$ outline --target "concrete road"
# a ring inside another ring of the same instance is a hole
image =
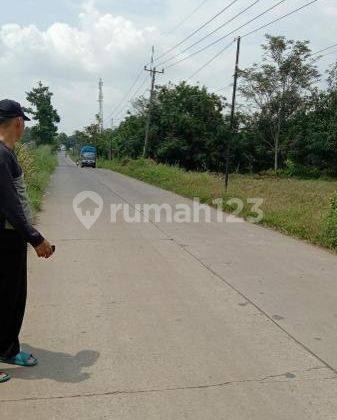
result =
[[[43,261],[30,254],[30,295],[22,339],[24,348],[32,351],[42,360],[37,368],[6,368],[13,376],[13,381],[0,386],[1,419],[30,420],[42,419],[195,420],[266,420],[337,419],[337,258],[327,252],[263,228],[245,223],[218,224],[213,210],[211,223],[173,223],[151,220],[147,223],[129,223],[119,214],[116,223],[111,223],[110,204],[130,204],[132,216],[138,214],[133,206],[145,203],[192,204],[187,199],[109,171],[76,168],[68,158],[60,155],[60,164],[52,180],[39,221],[40,230],[58,247],[53,261]],[[72,204],[75,195],[85,190],[94,191],[104,199],[104,211],[91,230],[85,229],[73,211]]]

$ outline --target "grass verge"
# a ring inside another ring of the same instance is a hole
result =
[[[41,205],[44,192],[48,185],[50,180],[50,177],[57,165],[57,158],[55,154],[49,146],[42,146],[35,149],[27,149],[23,146],[18,146],[16,150],[17,155],[24,172],[29,198],[35,215],[41,208]]]
[[[332,249],[337,249],[337,205],[334,199],[337,189],[337,180],[304,180],[292,178],[280,178],[268,175],[264,176],[232,175],[230,179],[230,184],[227,194],[224,188],[224,182],[222,177],[208,173],[188,172],[180,168],[156,163],[150,160],[125,160],[99,160],[98,167],[109,169],[138,179],[189,198],[198,197],[201,202],[212,205],[213,200],[221,198],[223,202],[223,210],[231,212],[238,206],[228,201],[234,198],[242,200],[244,206],[240,214],[241,217],[248,218],[257,216],[252,210],[252,204],[247,201],[253,198],[262,198],[264,202],[261,206],[264,216],[260,224],[273,228],[283,233]]]

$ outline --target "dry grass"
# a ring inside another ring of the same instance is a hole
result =
[[[264,199],[264,204],[261,206],[265,214],[263,224],[277,229],[284,233],[308,240],[315,243],[321,243],[320,237],[322,225],[330,210],[329,201],[332,196],[337,190],[337,181],[315,180],[306,180],[266,177],[258,177],[234,175],[230,186],[229,193],[232,196],[239,196],[243,198],[252,197],[260,197]]]
[[[225,203],[232,198],[242,199],[245,205],[242,213],[242,217],[255,216],[251,212],[251,204],[246,203],[248,198],[263,198],[264,202],[261,207],[264,212],[264,218],[261,223],[289,235],[310,241],[310,242],[332,248],[331,241],[326,240],[326,220],[330,212],[329,202],[337,190],[337,180],[307,180],[280,178],[269,176],[231,175],[228,193],[225,193],[223,178],[216,175],[207,173],[187,172],[179,168],[160,164],[147,160],[139,160],[109,161],[103,160],[99,162],[99,166],[116,171],[191,198],[197,197],[204,203],[212,204],[213,199],[223,198]],[[223,209],[227,211],[232,208],[225,204]]]
[[[36,149],[28,149],[22,145],[17,145],[15,150],[19,160],[20,164],[23,169],[29,196],[34,213],[40,210],[43,194],[49,182],[50,176],[57,164],[57,159],[55,154],[53,154],[51,148],[48,146],[42,146]]]

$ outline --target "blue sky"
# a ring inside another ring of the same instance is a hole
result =
[[[62,119],[60,128],[68,133],[91,123],[97,110],[97,84],[100,76],[104,79],[105,110],[106,124],[110,124],[113,109],[118,105],[142,66],[149,59],[151,44],[156,44],[157,55],[174,45],[230,2],[230,0],[206,0],[198,12],[175,31],[170,30],[200,4],[202,0],[98,0],[94,1],[66,0],[51,2],[44,0],[21,0],[20,3],[7,3],[0,16],[0,87],[3,97],[13,97],[25,103],[25,92],[40,80],[49,85],[54,93],[54,101]],[[307,39],[312,41],[312,49],[316,50],[337,42],[337,0],[321,0],[307,9],[244,40],[242,46],[241,67],[260,60],[264,33],[281,34],[294,39]],[[204,84],[214,91],[229,84],[233,69],[235,50],[233,46],[191,80]],[[158,81],[164,83],[170,80],[177,81],[186,78],[218,52],[221,47],[243,31],[232,35],[222,43],[168,70]],[[274,4],[278,0],[262,0],[250,10],[205,42],[202,46],[244,23]],[[238,0],[228,11],[191,39],[190,43],[198,39],[248,6],[254,0]],[[286,0],[282,5],[249,26],[244,31],[253,29],[307,2],[309,0]],[[143,73],[133,91],[145,92],[150,82]],[[322,71],[337,58],[337,52],[333,53],[319,62]],[[114,114],[118,121],[130,106],[127,100]],[[228,94],[231,87],[227,87],[222,93]]]

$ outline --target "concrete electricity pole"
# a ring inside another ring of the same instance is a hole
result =
[[[100,131],[103,132],[104,126],[103,117],[104,119],[103,110],[103,83],[102,78],[100,78],[99,83],[99,95],[98,99],[99,105],[99,119]]]
[[[151,123],[151,119],[153,107],[153,104],[155,85],[156,74],[162,74],[164,73],[164,69],[160,71],[157,70],[156,67],[153,67],[154,59],[154,47],[152,47],[151,67],[149,68],[145,65],[144,70],[150,72],[151,78],[151,83],[150,100],[147,121],[146,120],[145,135],[143,153],[143,154],[144,159],[147,155],[148,144],[150,127]]]
[[[230,126],[231,136],[233,136],[236,129],[235,116],[236,98],[239,69],[240,50],[241,42],[241,38],[240,35],[237,39],[237,46],[236,59],[235,68],[234,81],[232,99]],[[230,161],[231,141],[230,137],[228,140],[226,154],[225,178],[225,187],[226,193],[228,189],[229,177],[229,165]]]

